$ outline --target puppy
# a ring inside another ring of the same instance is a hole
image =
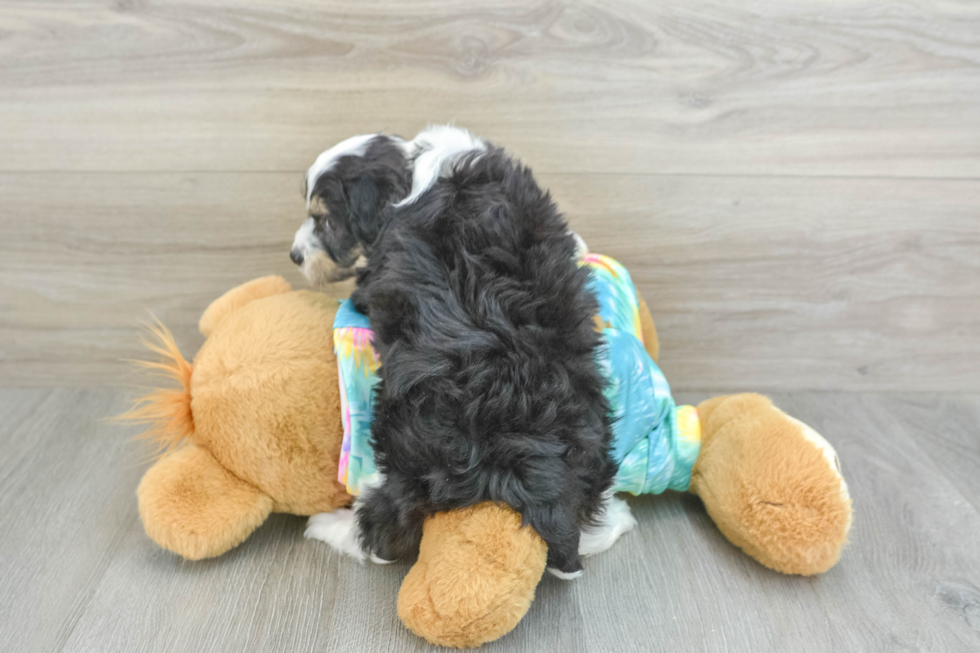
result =
[[[627,506],[608,494],[616,469],[610,454],[610,417],[595,353],[601,338],[592,325],[598,306],[585,286],[589,273],[575,264],[577,242],[547,193],[538,186],[531,172],[502,151],[460,129],[432,126],[410,142],[387,134],[350,138],[319,156],[307,175],[308,217],[298,232],[290,255],[313,284],[357,275],[353,304],[370,318],[381,363],[372,430],[375,463],[383,480],[356,500],[354,512],[313,516],[308,533],[362,559],[366,555],[379,562],[416,557],[426,516],[492,499],[511,505],[548,545],[548,569],[566,579],[582,572],[580,555],[607,549],[630,517]]]
[[[347,139],[319,155],[305,176],[305,191],[308,216],[296,234],[290,253],[291,261],[300,266],[303,274],[314,287],[354,276],[354,266],[376,239],[388,206],[409,194],[412,177],[410,152],[412,145],[398,137],[378,134],[368,134]]]

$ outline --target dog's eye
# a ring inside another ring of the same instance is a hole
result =
[[[319,222],[324,217],[329,213],[329,211],[322,196],[317,195],[311,198],[308,210],[310,216]]]
[[[328,229],[330,227],[329,220],[329,214],[328,213],[324,214],[316,214],[318,215],[311,214],[310,216],[314,221],[318,228],[324,230]]]

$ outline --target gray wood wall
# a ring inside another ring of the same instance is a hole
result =
[[[594,250],[614,256],[629,266],[662,331],[664,369],[675,387],[685,389],[980,391],[980,6],[971,2],[916,0],[901,3],[796,1],[476,2],[419,3],[210,0],[203,2],[0,2],[0,385],[130,384],[125,359],[140,355],[137,323],[151,312],[174,329],[187,355],[201,344],[193,324],[208,302],[236,283],[275,272],[301,284],[286,253],[303,211],[301,174],[320,150],[350,135],[382,129],[410,136],[429,122],[455,121],[516,152],[529,163]]]

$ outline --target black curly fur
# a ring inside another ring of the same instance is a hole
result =
[[[503,502],[517,510],[548,544],[548,566],[570,574],[582,568],[578,552],[580,528],[595,518],[616,471],[609,452],[611,436],[609,411],[595,357],[601,339],[592,326],[598,305],[585,287],[589,272],[574,263],[575,244],[549,195],[538,186],[530,171],[496,148],[462,158],[448,178],[440,179],[413,204],[349,216],[352,233],[376,230],[377,236],[360,244],[368,254],[368,265],[360,271],[353,301],[370,319],[381,364],[372,433],[377,468],[384,474],[383,484],[362,496],[357,512],[363,548],[385,560],[416,557],[424,519],[430,514],[490,500]]]

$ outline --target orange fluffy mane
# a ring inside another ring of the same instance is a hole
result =
[[[162,358],[158,361],[131,361],[138,367],[175,380],[179,383],[179,388],[163,388],[154,390],[136,401],[132,408],[114,419],[124,422],[150,425],[136,438],[148,440],[157,445],[156,456],[164,455],[179,445],[183,440],[192,436],[194,431],[194,424],[191,408],[190,384],[193,367],[181,354],[171,332],[159,321],[155,324],[146,325],[151,339],[141,339],[141,344]]]

